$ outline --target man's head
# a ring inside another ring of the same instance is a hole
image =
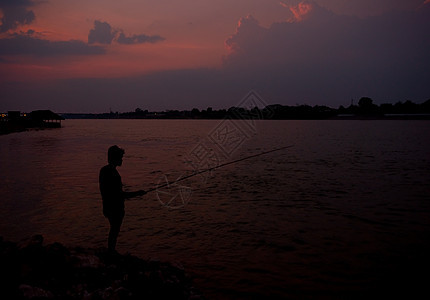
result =
[[[117,166],[121,166],[124,153],[125,153],[124,149],[121,148],[116,145],[112,146],[108,149],[108,163]]]

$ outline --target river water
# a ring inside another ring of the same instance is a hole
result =
[[[258,121],[250,123],[233,120],[65,120],[61,129],[30,131],[0,136],[0,235],[9,240],[17,241],[42,233],[47,243],[57,241],[69,246],[106,247],[108,223],[102,214],[100,195],[98,189],[98,172],[106,162],[107,147],[116,144],[126,150],[123,165],[118,168],[126,190],[148,189],[167,182],[171,185],[126,202],[126,214],[117,248],[120,253],[130,253],[145,259],[157,259],[181,263],[194,279],[194,283],[210,299],[284,298],[293,299],[360,298],[379,293],[395,294],[420,287],[423,283],[416,273],[430,266],[427,254],[430,249],[430,121]],[[288,145],[292,147],[238,162],[176,183],[171,182],[195,171]]]

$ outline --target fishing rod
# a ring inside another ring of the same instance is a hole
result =
[[[263,155],[277,151],[278,151],[293,147],[295,145],[291,145],[283,147],[274,149],[266,151],[256,154],[242,158],[229,162],[225,163],[200,171],[191,174],[184,177],[178,179],[172,182],[159,185],[146,191],[146,193],[148,193],[156,190],[160,188],[168,186],[192,177],[203,173],[212,171],[212,170],[226,166],[232,164],[245,160],[249,159]]]

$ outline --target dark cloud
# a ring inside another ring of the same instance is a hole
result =
[[[94,23],[94,29],[91,29],[88,36],[88,43],[91,44],[95,43],[106,44],[111,44],[117,33],[117,31],[112,28],[107,22],[103,22],[96,20]]]
[[[158,35],[150,36],[143,34],[138,35],[134,35],[127,37],[122,31],[117,38],[117,42],[120,44],[131,44],[150,43],[154,43],[158,42],[163,41],[166,39]]]
[[[105,54],[105,48],[98,46],[91,46],[81,41],[76,40],[64,41],[51,41],[34,37],[33,38],[34,32],[30,31],[25,34],[15,34],[8,38],[0,39],[0,55],[24,55],[47,56],[81,55],[88,55]]]
[[[164,38],[158,35],[149,36],[144,34],[135,34],[127,37],[121,29],[113,29],[109,23],[96,20],[94,23],[94,29],[91,29],[88,36],[88,43],[91,44],[95,43],[106,44],[110,44],[114,41],[120,44],[130,45],[133,44],[150,43],[154,43],[159,42],[165,40]]]
[[[261,27],[251,15],[241,19],[235,34],[226,40],[226,44],[233,52],[225,58],[226,63],[248,65],[255,61],[270,65],[275,63],[294,64],[322,63],[327,62],[331,64],[333,60],[346,63],[354,61],[361,63],[368,61],[389,64],[397,60],[403,61],[411,57],[424,56],[430,45],[430,37],[427,30],[430,26],[430,5],[418,11],[413,12],[393,13],[361,19],[354,17],[336,15],[312,2],[307,1],[301,8],[293,7],[295,21],[276,23],[268,28]]]
[[[33,5],[33,1],[31,0],[0,0],[0,7],[18,6],[31,6]]]
[[[3,15],[0,21],[0,33],[9,31],[9,30],[18,28],[19,26],[31,24],[35,19],[35,15],[32,10],[27,9],[32,6],[33,2],[29,0],[0,0],[0,8],[2,11]]]
[[[292,8],[294,19],[288,22],[276,23],[268,28],[263,27],[253,18],[249,16],[241,20],[235,34],[226,40],[226,44],[232,52],[224,58],[225,68],[238,73],[242,73],[244,78],[249,78],[251,73],[257,85],[281,101],[285,99],[295,99],[299,102],[312,102],[322,103],[346,101],[364,94],[372,95],[376,98],[395,99],[406,97],[430,97],[430,87],[423,78],[430,78],[430,36],[427,31],[430,26],[430,5],[424,6],[420,10],[385,14],[378,16],[363,18],[337,15],[313,2],[304,2],[302,6]]]

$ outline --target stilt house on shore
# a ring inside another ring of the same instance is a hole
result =
[[[46,128],[61,128],[61,121],[65,119],[61,116],[49,110],[37,110],[30,113],[22,113],[19,111],[9,111],[6,113],[0,113],[0,134],[5,134],[13,132],[24,131],[33,128],[43,129]]]

